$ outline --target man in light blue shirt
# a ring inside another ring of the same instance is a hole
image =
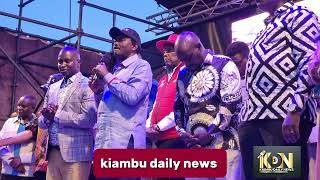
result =
[[[96,127],[95,149],[100,149],[119,148],[123,149],[132,148],[145,148],[146,144],[146,136],[145,127],[147,116],[148,98],[152,82],[152,72],[149,63],[141,58],[139,54],[141,47],[141,41],[137,32],[129,28],[121,30],[115,27],[112,27],[109,32],[110,35],[115,41],[113,50],[117,60],[115,67],[109,72],[105,64],[101,63],[96,66],[93,71],[99,78],[103,80],[105,84],[103,89],[100,93],[101,100],[98,109],[98,119]],[[91,89],[98,95],[99,91],[95,87],[95,81],[91,81]]]

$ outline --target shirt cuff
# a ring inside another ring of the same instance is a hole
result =
[[[150,116],[146,121],[146,128],[150,128],[151,126],[151,121]]]
[[[176,126],[174,119],[174,114],[172,111],[170,114],[165,117],[159,122],[157,124],[158,128],[159,126],[160,131],[165,131],[172,128]]]
[[[104,79],[104,80],[108,85],[117,77],[113,75],[114,74],[109,73],[105,75],[103,79]]]
[[[163,122],[161,123],[160,124],[161,120],[157,125],[158,126],[160,131],[166,131],[164,129],[167,125],[167,124]]]

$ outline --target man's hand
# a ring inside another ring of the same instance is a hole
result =
[[[110,72],[108,70],[105,63],[104,62],[100,62],[94,69],[93,67],[92,74],[96,74],[100,77],[103,77]]]
[[[297,113],[291,113],[289,112],[282,125],[282,132],[284,139],[287,143],[293,143],[297,142],[300,138],[299,129],[300,117],[300,113],[296,112]]]
[[[184,140],[184,141],[188,148],[194,148],[201,147],[198,143],[198,139],[194,137],[194,136],[189,133],[185,132],[181,132],[180,135],[181,139]]]
[[[21,173],[25,173],[26,169],[25,171],[24,165],[20,164],[16,169],[17,171]]]
[[[193,137],[186,139],[185,138],[185,142],[188,148],[201,148],[201,145],[199,143],[199,139],[193,136]]]
[[[149,138],[154,142],[158,140],[159,138],[160,132],[157,130],[156,125],[153,126],[146,129],[146,134],[148,138]]]
[[[98,78],[93,76],[90,77],[89,82],[89,86],[92,91],[97,94],[98,94],[104,91],[104,87],[105,83],[103,79]]]
[[[210,143],[212,139],[212,138],[209,133],[206,133],[202,134],[198,134],[193,136],[198,139],[197,145],[198,144],[202,147],[203,147]]]
[[[24,167],[22,163],[21,165],[21,161],[20,157],[12,157],[8,159],[11,160],[9,164],[12,168],[16,169],[18,172],[23,173],[25,172],[25,168]]]
[[[9,164],[11,167],[16,168],[21,164],[21,159],[18,157],[12,157],[8,159],[11,160]]]
[[[47,107],[42,109],[41,112],[41,113],[44,117],[52,122],[54,119],[55,114],[58,108],[58,106],[56,105],[50,104],[49,103]]]
[[[49,104],[48,104],[47,108],[51,114],[52,113],[55,114],[57,112],[58,106],[59,105]]]

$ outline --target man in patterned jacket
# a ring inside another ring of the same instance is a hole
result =
[[[249,98],[242,111],[242,122],[239,127],[239,135],[241,151],[245,170],[246,179],[256,179],[253,175],[253,146],[275,146],[292,145],[301,146],[301,166],[305,170],[301,170],[301,179],[308,179],[308,170],[307,141],[314,123],[315,118],[315,107],[314,100],[309,98],[311,88],[308,79],[307,66],[309,59],[316,47],[315,39],[319,31],[319,24],[316,15],[312,12],[304,7],[294,5],[293,3],[285,0],[260,0],[257,6],[264,11],[269,12],[270,16],[265,21],[266,27],[257,36],[252,45],[247,65],[246,74],[246,84],[249,95]]]
[[[222,148],[227,150],[228,161],[226,178],[229,180],[241,179],[240,174],[241,166],[237,128],[237,121],[231,118],[239,111],[241,103],[240,74],[234,62],[228,57],[220,55],[216,55],[210,50],[206,50],[203,46],[200,40],[196,34],[192,32],[184,32],[179,35],[175,45],[175,50],[178,57],[187,66],[179,72],[177,84],[177,90],[174,108],[174,113],[177,126],[178,124],[180,134],[185,140],[189,147]]]
[[[81,61],[79,52],[74,47],[66,46],[59,53],[57,62],[59,71],[64,77],[60,80],[50,85],[50,86],[45,97],[44,106],[41,112],[42,114],[39,118],[39,127],[41,128],[48,129],[49,135],[49,147],[47,156],[48,160],[47,180],[60,180],[64,179],[81,180],[87,180],[89,176],[93,153],[93,143],[94,139],[93,132],[93,127],[97,119],[97,112],[94,93],[89,87],[87,78],[80,73],[80,65]]]

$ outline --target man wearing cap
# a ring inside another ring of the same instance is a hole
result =
[[[98,77],[103,78],[105,85],[102,92],[97,91],[92,82],[91,84],[91,88],[97,95],[101,93],[101,100],[98,109],[98,119],[96,127],[95,149],[100,149],[119,148],[123,149],[130,148],[145,148],[146,144],[146,126],[148,99],[149,93],[151,88],[152,76],[151,68],[148,62],[140,58],[139,52],[141,48],[141,41],[137,32],[129,28],[126,28],[121,30],[115,27],[112,27],[109,32],[110,36],[115,40],[113,50],[116,57],[116,64],[110,73],[103,62],[96,66],[93,71]]]
[[[174,118],[173,108],[176,91],[176,83],[180,69],[183,68],[183,64],[181,62],[177,57],[174,51],[174,44],[178,36],[177,34],[173,34],[168,37],[168,40],[161,40],[156,43],[156,47],[163,53],[165,65],[166,65],[166,74],[159,81],[158,91],[155,103],[153,109],[150,113],[146,126],[147,126],[147,136],[156,143],[158,148],[184,148],[185,146],[184,141],[179,138],[179,135],[176,130],[176,126]]]

